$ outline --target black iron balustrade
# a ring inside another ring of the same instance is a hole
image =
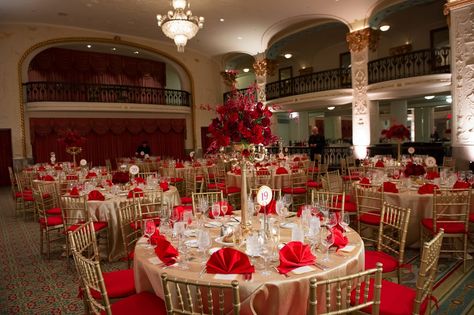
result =
[[[330,168],[335,169],[340,167],[340,160],[348,156],[352,156],[353,151],[353,147],[350,145],[337,145],[331,144],[325,146],[323,159],[325,164],[326,162]],[[286,154],[307,154],[309,157],[310,151],[310,147],[306,146],[285,146],[284,149]],[[274,146],[272,147],[267,147],[270,154],[277,154],[279,151],[279,147]]]
[[[153,104],[183,106],[190,106],[191,102],[190,92],[179,90],[119,85],[87,84],[82,84],[58,82],[29,82],[23,84],[27,102],[42,102],[46,101],[69,102],[96,102],[119,103]]]
[[[368,68],[369,84],[392,80],[401,79],[411,77],[443,73],[450,73],[450,47],[446,47],[432,50],[428,49],[420,50],[400,55],[388,57],[368,62]]]
[[[265,89],[267,100],[277,99],[277,98],[308,93],[345,88],[351,88],[352,83],[351,80],[351,68],[338,68],[299,76],[288,79],[266,84]]]

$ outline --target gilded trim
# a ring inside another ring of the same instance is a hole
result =
[[[458,1],[453,1],[445,3],[443,10],[444,15],[449,15],[450,11],[464,7],[470,5],[474,4],[474,0],[456,0]]]
[[[76,37],[58,38],[45,41],[36,44],[27,49],[20,58],[17,69],[18,77],[18,86],[20,105],[20,120],[21,136],[23,156],[25,158],[27,157],[26,142],[25,117],[25,102],[22,85],[23,81],[22,71],[24,62],[27,57],[31,55],[31,53],[40,48],[56,44],[84,42],[90,42],[105,43],[123,45],[149,51],[150,52],[155,53],[170,59],[180,65],[189,78],[192,98],[191,103],[191,125],[193,137],[193,148],[196,149],[197,143],[195,124],[195,104],[194,81],[192,74],[183,63],[170,54],[148,46],[132,42],[123,40],[119,36],[115,36],[112,39],[96,37]]]

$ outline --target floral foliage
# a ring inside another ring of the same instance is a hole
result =
[[[425,174],[425,168],[421,165],[412,163],[408,163],[410,164],[407,164],[404,172],[405,176],[420,176]]]
[[[130,178],[129,175],[130,177],[129,173],[125,172],[115,172],[117,173],[113,174],[112,181],[115,184],[123,184],[129,182]]]
[[[217,107],[217,118],[213,119],[208,128],[210,135],[213,140],[208,151],[215,151],[221,147],[229,146],[231,143],[258,144],[268,145],[277,141],[277,137],[272,134],[270,127],[272,113],[269,108],[264,106],[263,103],[256,101],[256,86],[251,86],[245,92],[241,92],[235,89],[232,91],[231,95],[224,104]]]
[[[388,139],[393,139],[402,140],[409,139],[410,137],[410,132],[408,128],[403,125],[399,124],[401,125],[392,125],[388,130],[386,129],[382,130],[382,135],[383,135]]]
[[[58,142],[66,147],[81,147],[85,144],[86,140],[86,138],[81,136],[77,131],[69,129],[67,129],[60,134],[60,138],[58,138]]]

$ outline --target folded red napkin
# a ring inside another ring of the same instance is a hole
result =
[[[38,169],[38,171],[44,171],[47,169],[43,166],[40,166]]]
[[[440,176],[440,174],[438,172],[434,171],[430,171],[426,173],[425,178],[429,180],[433,180],[433,179],[441,177]]]
[[[74,196],[79,196],[79,191],[77,187],[73,187],[69,193],[69,195]]]
[[[126,172],[117,172],[113,175],[112,179],[113,183],[127,183],[130,179],[129,174]]]
[[[86,175],[86,179],[88,179],[92,178],[97,177],[97,174],[94,172],[90,172]]]
[[[136,177],[135,179],[134,177],[135,182],[138,184],[142,183],[145,184],[146,182],[144,178],[140,177]]]
[[[194,164],[193,162],[193,167],[201,167],[201,164],[199,162],[195,162]]]
[[[236,169],[238,168],[234,169],[233,173],[237,175],[241,175],[241,169]]]
[[[384,166],[384,164],[382,160],[378,160],[375,165],[375,167],[379,167],[383,168]]]
[[[365,177],[363,177],[360,181],[359,183],[362,185],[370,185],[371,183],[369,178]]]
[[[41,176],[41,180],[46,181],[55,181],[54,177],[53,177],[50,175],[46,175],[42,177]]]
[[[268,175],[270,174],[267,168],[259,168],[261,169],[257,170],[257,175]]]
[[[436,187],[437,190],[438,189],[440,188],[436,185],[432,184],[424,184],[418,189],[418,193],[421,194],[433,194]]]
[[[453,184],[453,189],[466,189],[470,188],[470,184],[469,183],[464,181],[458,181],[460,180],[456,181],[454,185]]]
[[[91,200],[104,201],[105,199],[104,195],[97,190],[92,190],[88,195],[88,200]]]
[[[293,161],[296,161],[294,162],[300,161],[300,157],[295,157],[294,156]]]
[[[280,250],[279,254],[280,260],[280,264],[277,268],[281,274],[286,274],[296,268],[308,265],[312,265],[315,261],[315,257],[311,252],[310,247],[302,242],[293,241],[288,243]]]
[[[276,214],[276,200],[274,199],[272,199],[268,205],[264,207],[261,207],[259,213]]]
[[[348,244],[348,240],[346,236],[344,236],[343,232],[341,227],[337,226],[333,228],[332,231],[334,238],[334,242],[332,246],[336,246],[339,249],[344,247]]]
[[[163,236],[156,238],[156,245],[155,252],[158,257],[161,261],[167,265],[171,265],[175,263],[179,254],[176,248]]]
[[[287,169],[283,167],[279,167],[278,169],[277,167],[276,174],[282,175],[280,174],[288,174],[288,173]]]
[[[397,193],[399,192],[397,187],[396,184],[395,184],[391,182],[384,182],[383,185],[383,190],[384,192]],[[381,191],[381,189],[378,190]]]
[[[235,249],[231,248],[222,248],[211,255],[209,259],[206,264],[206,269],[207,273],[216,274],[247,274],[255,272],[255,267],[251,264],[249,259],[247,255]]]
[[[158,241],[160,238],[164,238],[164,236],[160,234],[160,232],[158,228],[156,228],[155,232],[150,238],[150,244],[155,245],[157,245]]]
[[[135,193],[135,196],[139,197],[143,197],[143,190],[137,187],[136,187],[128,192],[127,199],[129,199],[133,198],[133,197]]]
[[[160,182],[159,187],[160,185],[160,187],[163,191],[167,191],[169,189],[168,184],[167,182]]]
[[[106,182],[109,187],[113,186],[113,182],[111,180],[107,179]]]
[[[60,166],[55,166],[54,169],[57,170],[61,170],[64,169]]]
[[[177,168],[184,168],[184,164],[181,162],[177,162],[175,166]]]
[[[221,208],[220,215],[220,216],[225,215],[230,215],[232,214],[234,209],[233,208],[231,204],[230,204],[226,201],[219,201],[218,203]],[[227,206],[227,211],[224,215],[222,208],[222,206]],[[209,218],[215,219],[214,218],[214,217],[211,210],[210,212],[209,210]]]
[[[78,176],[76,175],[67,175],[66,178],[68,180],[77,180],[78,178]]]
[[[212,166],[213,164],[213,162],[211,161],[207,161],[206,164],[208,166]]]

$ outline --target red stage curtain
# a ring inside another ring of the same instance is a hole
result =
[[[105,165],[105,159],[113,160],[117,157],[133,156],[138,145],[147,140],[151,149],[151,155],[177,158],[182,159],[186,157],[184,151],[186,131],[186,119],[119,119],[97,118],[30,118],[30,129],[33,157],[35,162],[49,162],[50,152],[55,152],[58,161],[72,161],[72,157],[65,152],[65,148],[57,142],[62,131],[68,129],[75,130],[87,139],[82,152],[76,158],[85,159],[95,165]]]

